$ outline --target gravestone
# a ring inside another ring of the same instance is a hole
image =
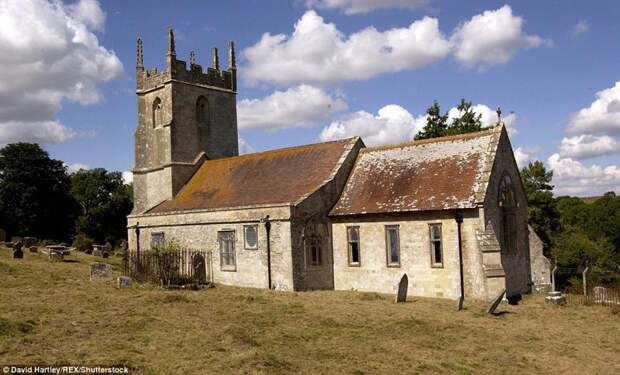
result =
[[[495,311],[501,302],[505,294],[506,290],[507,289],[502,289],[502,290],[498,296],[494,298],[492,302],[487,310],[487,313],[490,314],[495,314]]]
[[[117,286],[119,289],[130,288],[131,288],[132,284],[132,280],[130,277],[126,276],[119,276],[117,279]]]
[[[548,293],[548,294],[545,298],[545,302],[549,304],[562,305],[566,303],[566,297],[559,291],[552,291]]]
[[[595,303],[603,303],[606,301],[607,297],[607,289],[604,287],[598,286],[593,288],[594,300]]]
[[[29,248],[32,246],[33,246],[36,244],[37,240],[35,237],[24,237],[23,240],[23,246]]]
[[[30,248],[29,246],[29,251],[32,253],[37,253],[38,251],[38,247],[36,246],[31,246]]]
[[[406,302],[407,293],[408,287],[408,278],[407,274],[404,274],[401,279],[398,285],[395,302],[398,303]]]
[[[105,281],[111,279],[111,272],[110,265],[103,263],[99,263],[95,262],[90,264],[90,281]]]
[[[22,243],[20,242],[18,242],[14,244],[13,249],[13,258],[16,259],[23,259]]]

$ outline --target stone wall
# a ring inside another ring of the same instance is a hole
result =
[[[147,215],[129,216],[128,221],[128,229],[129,247],[131,251],[136,251],[136,237],[134,227],[139,221],[141,231],[140,236],[140,249],[145,250],[150,248],[151,234],[155,232],[163,232],[166,240],[175,240],[186,248],[200,250],[212,251],[213,282],[229,285],[262,288],[268,288],[267,245],[267,236],[265,226],[261,221],[268,214],[271,219],[271,253],[272,285],[279,290],[293,290],[291,246],[290,206],[283,207],[253,207],[241,209],[166,214],[160,215]],[[236,271],[223,270],[221,266],[218,239],[218,231],[233,230],[235,234]],[[244,225],[258,225],[258,249],[244,249]]]
[[[531,276],[534,289],[537,292],[545,292],[551,289],[551,264],[548,258],[543,255],[543,243],[537,235],[532,227],[528,225],[529,233],[530,259],[531,265]]]
[[[453,212],[423,212],[410,214],[376,215],[369,215],[362,217],[340,218],[332,224],[334,259],[334,282],[336,290],[354,290],[387,293],[394,293],[398,282],[405,272],[409,279],[408,294],[414,296],[449,298],[458,298],[460,294],[459,257],[457,224]],[[486,295],[482,268],[475,234],[479,227],[478,210],[466,210],[461,228],[464,271],[465,297],[475,299],[485,299]],[[400,267],[388,267],[386,259],[385,225],[398,225],[400,238]],[[435,268],[431,266],[431,249],[429,224],[442,224],[443,268]],[[347,226],[358,226],[360,238],[360,266],[349,266],[348,261]]]
[[[527,198],[523,189],[518,168],[514,158],[513,151],[506,130],[502,128],[491,175],[489,179],[481,221],[482,230],[493,228],[497,238],[497,242],[501,248],[501,265],[506,278],[503,282],[492,274],[487,281],[487,287],[490,299],[504,287],[506,288],[506,296],[530,292],[531,279],[530,254],[527,224]],[[514,189],[516,202],[516,223],[517,227],[516,250],[513,254],[506,250],[499,237],[501,232],[501,221],[498,200],[500,181],[505,174],[511,177]]]

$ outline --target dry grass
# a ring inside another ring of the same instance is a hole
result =
[[[391,296],[345,292],[282,293],[220,286],[202,291],[167,291],[148,286],[137,286],[130,290],[116,290],[113,282],[96,283],[88,281],[88,264],[94,258],[78,253],[74,263],[48,263],[43,255],[26,253],[24,260],[12,260],[8,249],[0,249],[0,364],[106,364],[128,365],[144,373],[341,373],[357,374],[398,373],[463,373],[620,373],[620,314],[611,309],[592,306],[546,307],[540,297],[527,297],[520,306],[501,305],[499,316],[486,316],[484,305],[468,304],[466,311],[456,312],[452,301],[417,298],[406,304],[393,304]],[[115,265],[118,273],[118,259],[110,258]]]

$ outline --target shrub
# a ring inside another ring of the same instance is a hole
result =
[[[81,233],[78,233],[74,238],[72,246],[78,250],[81,251],[92,251],[92,246],[93,248],[94,241],[85,234]]]

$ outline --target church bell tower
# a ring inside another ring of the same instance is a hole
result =
[[[184,185],[205,160],[229,157],[238,155],[238,137],[236,107],[236,68],[234,44],[229,41],[228,52],[228,70],[220,69],[217,47],[212,49],[212,65],[204,71],[196,62],[194,50],[189,53],[189,64],[177,59],[173,30],[169,28],[165,70],[159,73],[156,68],[145,70],[143,63],[143,46],[141,38],[137,39],[137,52],[136,75],[138,106],[138,126],[135,133],[134,199],[134,214],[143,213],[165,200],[172,198]]]

